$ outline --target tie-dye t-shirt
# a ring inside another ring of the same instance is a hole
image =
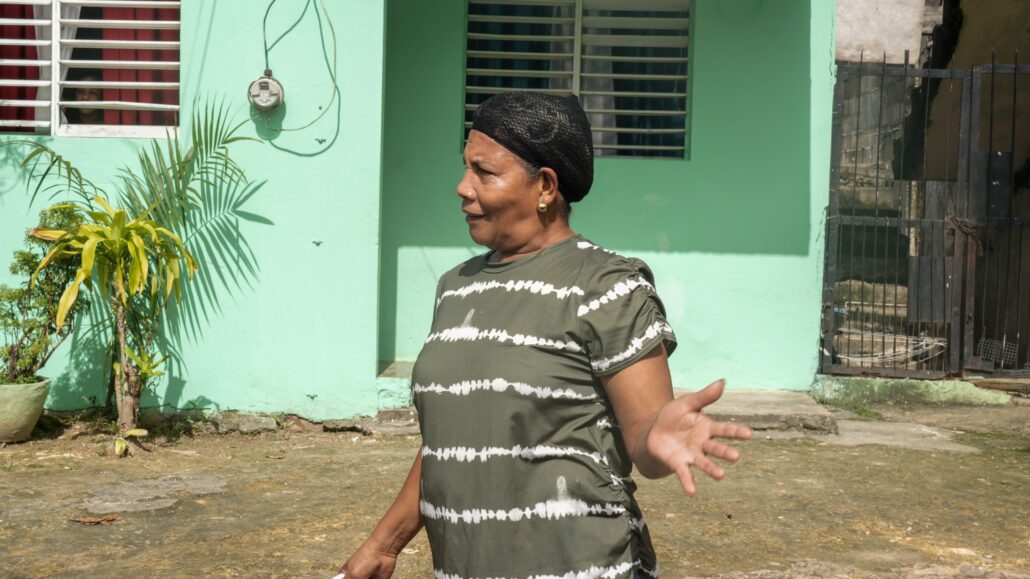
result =
[[[655,289],[652,274],[642,261],[621,257],[576,235],[530,256],[505,263],[488,263],[486,255],[477,256],[441,276],[432,328],[413,370],[412,386],[423,438],[420,507],[432,549],[436,577],[449,579],[526,578],[594,579],[657,576],[657,564],[645,522],[633,496],[632,465],[624,447],[613,410],[598,378],[629,366],[664,341],[671,354],[676,342]]]

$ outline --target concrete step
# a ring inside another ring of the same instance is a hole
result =
[[[819,404],[805,392],[780,390],[726,390],[719,401],[707,408],[704,412],[717,420],[737,422],[744,424],[757,431],[768,430],[791,430],[830,434],[838,434],[837,421],[831,412]],[[676,396],[687,394],[687,390],[676,390]]]

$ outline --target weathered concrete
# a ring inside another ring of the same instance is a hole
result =
[[[941,20],[940,7],[928,7],[924,0],[843,0],[836,3],[836,59],[858,61],[862,58],[867,61],[880,61],[885,57],[888,63],[899,64],[904,62],[904,51],[910,51],[910,62],[916,63],[920,53],[923,31]]]
[[[241,412],[220,412],[211,415],[208,419],[218,433],[238,432],[246,434],[253,433],[275,431],[278,427],[276,420],[272,416]]]
[[[80,505],[89,512],[97,514],[124,512],[137,512],[161,509],[173,506],[183,497],[212,494],[224,491],[227,481],[222,477],[207,475],[173,475],[139,480],[98,488],[95,492]]]
[[[806,392],[775,390],[726,390],[719,401],[707,408],[705,412],[717,420],[741,422],[756,430],[799,430],[826,433],[837,433],[836,421],[832,413],[817,403]],[[680,396],[689,392],[684,390],[676,390],[676,396]]]
[[[952,438],[954,433],[919,424],[909,423],[879,422],[850,420],[838,420],[839,435],[826,438],[827,442],[838,445],[853,446],[873,444],[902,447],[911,449],[932,451],[937,450],[959,452],[979,452],[978,448],[954,442]]]
[[[859,377],[847,377],[818,375],[811,386],[811,394],[817,400],[824,403],[843,404],[864,404],[890,402],[895,403],[981,405],[1011,405],[1011,396],[1002,392],[981,389],[969,382],[954,380],[932,380],[886,379]]]

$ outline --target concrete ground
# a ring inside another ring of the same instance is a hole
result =
[[[800,412],[829,418],[839,434],[823,429],[759,431],[754,440],[740,445],[744,457],[721,484],[702,480],[698,498],[685,498],[675,480],[640,481],[639,498],[651,527],[665,577],[1030,577],[1030,406],[948,407],[875,405],[844,410],[808,406]],[[272,433],[158,437],[126,460],[112,457],[110,435],[97,431],[97,424],[74,423],[46,437],[0,449],[0,577],[327,577],[364,538],[392,499],[420,443],[416,436],[367,436],[354,432],[326,432],[300,420]],[[396,578],[432,577],[431,557],[424,533],[403,552]],[[74,519],[112,517],[110,524],[87,525]]]

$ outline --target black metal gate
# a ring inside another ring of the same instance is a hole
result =
[[[1006,65],[981,65],[968,70],[921,69],[883,63],[839,63],[834,102],[830,203],[828,208],[821,367],[823,373],[935,378],[962,373],[963,369],[1030,377],[1030,325],[1030,235],[1023,232],[1030,224],[1030,199],[1028,155],[1030,68],[1017,63]]]

